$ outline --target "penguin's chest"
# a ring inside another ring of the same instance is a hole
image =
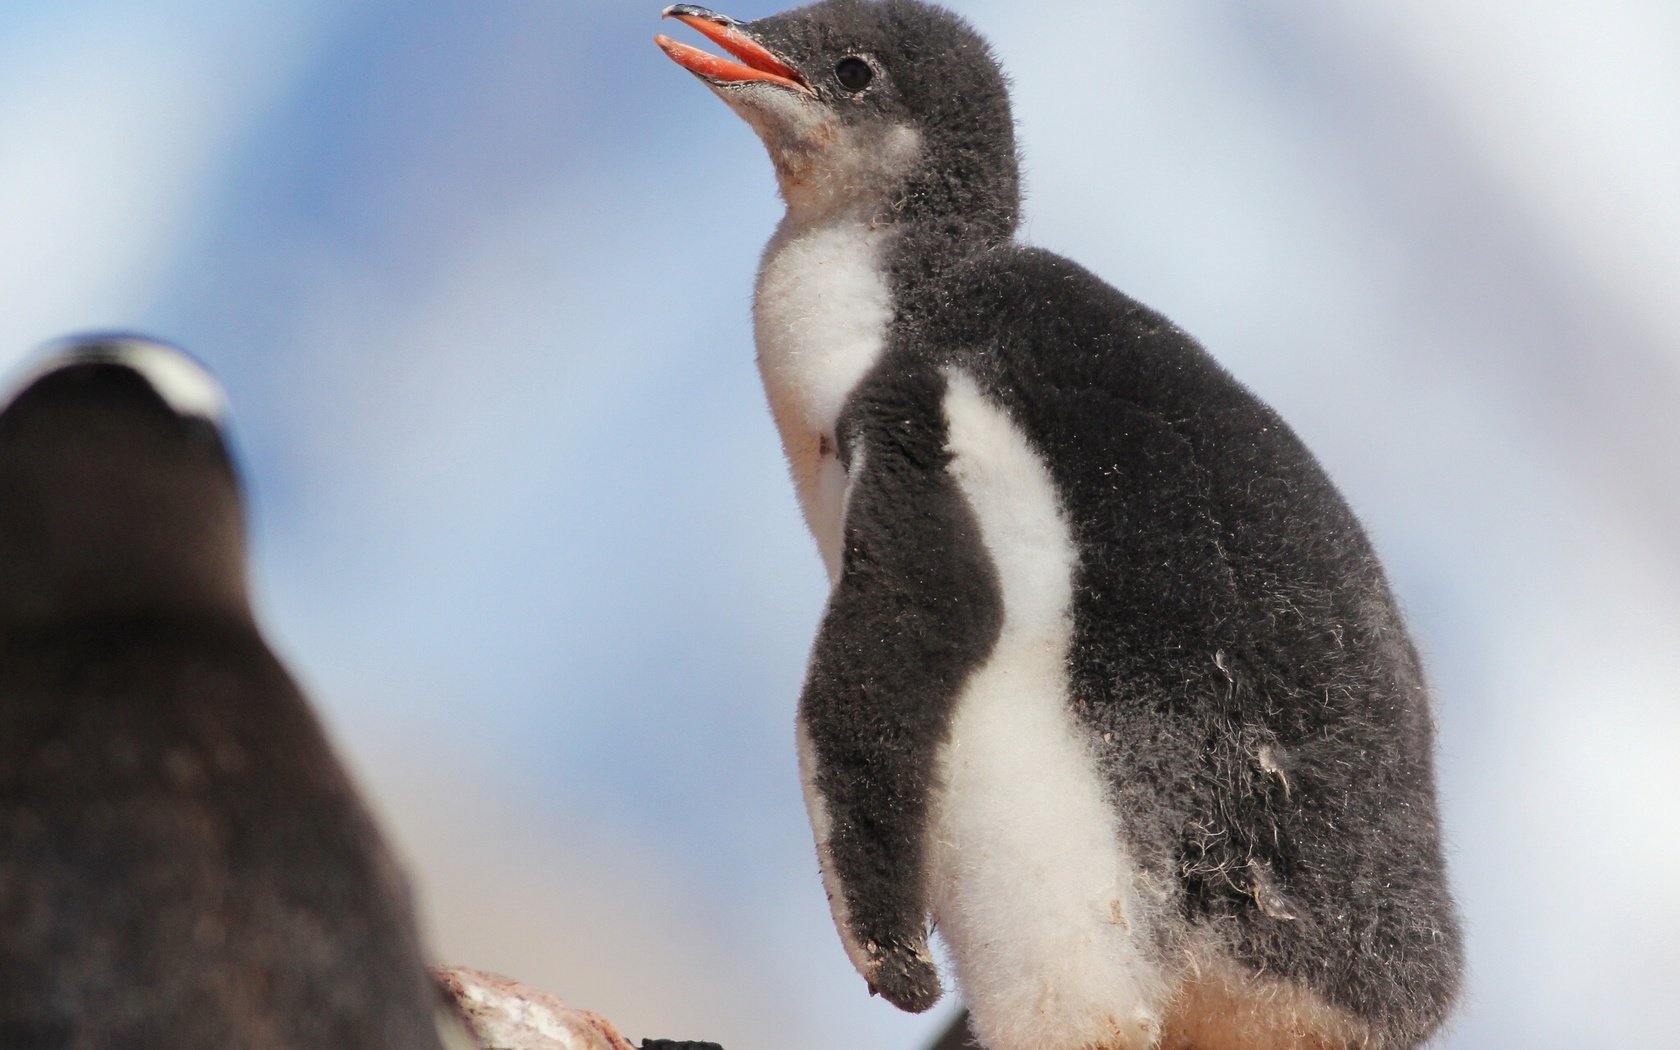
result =
[[[945,410],[951,471],[995,570],[1005,616],[990,657],[968,677],[939,752],[929,840],[931,910],[949,946],[981,1037],[989,1047],[1078,1046],[1129,1048],[1151,1045],[1159,1028],[1166,983],[1151,947],[1155,919],[1108,797],[1091,738],[1073,716],[1068,675],[1077,549],[1047,465],[1009,415],[960,370],[948,368]],[[1061,1042],[1043,1042],[1043,1031],[1061,1032]]]
[[[754,305],[755,339],[761,378],[781,438],[801,507],[832,580],[838,573],[846,477],[837,455],[836,422],[849,394],[880,357],[893,314],[891,297],[881,264],[885,231],[872,228],[865,219],[846,217],[809,225],[786,220],[767,248],[758,277]]]

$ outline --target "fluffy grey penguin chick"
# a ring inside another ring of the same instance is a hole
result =
[[[1431,712],[1418,659],[1366,535],[1317,462],[1282,421],[1172,323],[1064,258],[1016,243],[1019,174],[1006,82],[983,40],[957,16],[914,0],[833,0],[746,24],[689,4],[666,9],[735,60],[659,37],[658,43],[749,123],[767,146],[788,210],[762,258],[754,307],[758,363],[800,500],[833,582],[798,712],[800,763],[825,886],[845,949],[870,988],[906,1010],[926,1010],[942,992],[928,949],[929,918],[946,942],[979,1039],[994,1050],[1416,1047],[1439,1028],[1460,985],[1460,935],[1444,875],[1433,785]]]
[[[200,367],[172,348],[128,337],[69,345],[40,366],[0,413],[0,1045],[13,1050],[443,1050],[470,1047],[425,970],[405,884],[299,690],[265,643],[248,604],[240,490],[222,431],[223,394]]]

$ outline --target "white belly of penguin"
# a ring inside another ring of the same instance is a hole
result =
[[[886,230],[872,228],[864,217],[840,216],[812,226],[786,218],[766,248],[755,291],[754,325],[760,375],[781,437],[801,507],[832,581],[839,570],[846,475],[836,454],[835,424],[847,397],[880,356],[892,316],[891,297],[880,266]]]
[[[972,510],[999,578],[1004,610],[1002,630],[989,661],[972,675],[957,703],[948,742],[939,756],[939,783],[930,823],[931,906],[940,935],[948,943],[982,1043],[997,1050],[1149,1047],[1158,1032],[1167,983],[1148,946],[1154,916],[1147,913],[1094,756],[1070,706],[1068,667],[1075,549],[1051,475],[1008,414],[988,400],[970,376],[951,368],[945,403],[951,472]]]

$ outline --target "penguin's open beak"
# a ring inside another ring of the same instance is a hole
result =
[[[740,61],[735,62],[658,34],[654,42],[673,60],[714,86],[724,86],[749,83],[766,83],[809,94],[815,94],[799,73],[748,34],[739,23],[729,17],[695,5],[677,4],[664,9],[661,18],[674,18],[692,27]]]

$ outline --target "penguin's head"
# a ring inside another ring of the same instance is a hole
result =
[[[768,148],[789,211],[821,212],[849,208],[867,208],[872,218],[920,218],[963,225],[990,239],[1007,239],[1016,225],[1019,206],[1018,162],[1006,81],[986,43],[964,20],[942,8],[914,0],[825,0],[810,6],[746,23],[700,7],[679,3],[662,13],[695,29],[735,59],[722,57],[659,35],[655,41],[673,60],[693,72],[750,124]]]
[[[0,406],[0,624],[39,623],[88,615],[175,611],[244,615],[247,610],[243,513],[236,473],[222,430],[226,399],[214,378],[179,349],[128,335],[69,340],[49,349]]]

